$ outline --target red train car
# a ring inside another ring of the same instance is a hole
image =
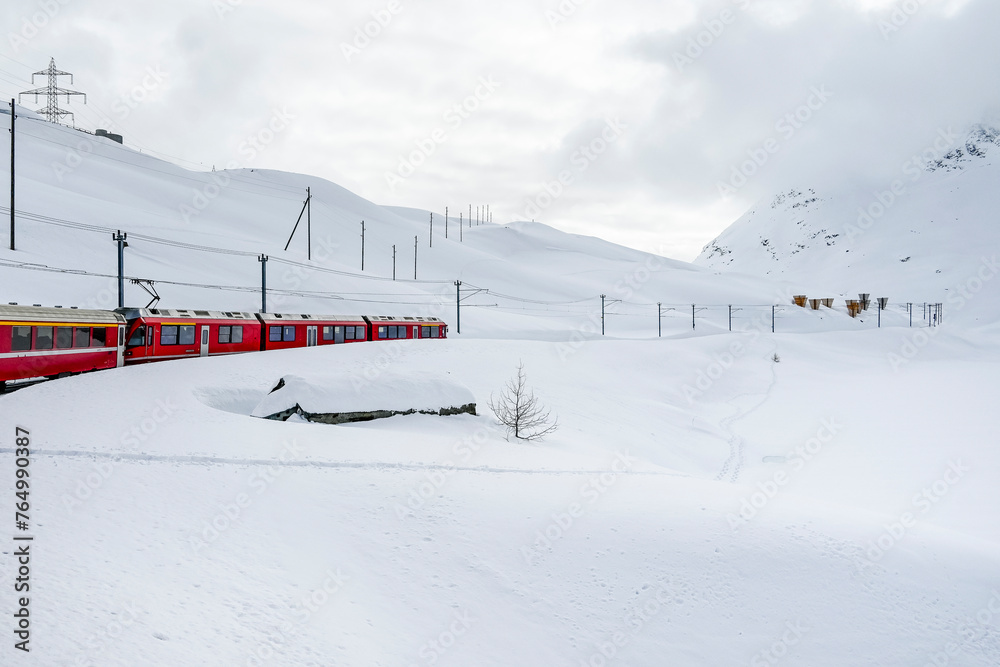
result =
[[[4,389],[7,381],[41,377],[56,377],[62,375],[122,366],[124,357],[125,318],[115,312],[69,308],[47,308],[12,304],[0,307],[0,392]]]
[[[245,312],[163,309],[119,309],[118,312],[128,320],[128,326],[124,358],[126,365],[162,360],[222,355],[262,350],[261,324],[254,314]]]
[[[364,316],[370,327],[370,339],[378,341],[397,339],[446,338],[447,327],[443,321],[438,318],[430,317],[401,317],[379,316]]]
[[[368,324],[363,316],[294,314],[265,313],[256,315],[263,326],[263,349],[268,350],[359,342],[370,340]]]

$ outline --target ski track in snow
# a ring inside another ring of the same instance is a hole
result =
[[[297,460],[233,458],[212,456],[186,455],[163,455],[75,450],[38,450],[32,450],[32,456],[102,459],[129,461],[140,463],[165,463],[207,465],[225,465],[320,468],[357,470],[413,471],[436,470],[496,474],[571,475],[595,475],[610,473],[617,475],[692,478],[688,474],[673,472],[596,469],[533,469],[457,466],[440,463],[401,463],[372,461],[367,462]],[[12,454],[15,450],[11,448],[0,448],[0,454]]]
[[[771,377],[767,388],[761,393],[744,393],[727,400],[727,404],[732,405],[737,409],[732,415],[720,421],[720,427],[729,433],[728,441],[730,452],[721,469],[714,479],[721,482],[724,478],[732,465],[733,469],[728,481],[735,484],[738,480],[743,466],[745,454],[745,439],[733,430],[732,425],[737,421],[751,414],[768,401],[776,382],[775,362],[772,361],[769,367]],[[737,404],[740,398],[762,396],[761,400],[751,407],[746,409],[741,409]],[[769,362],[777,349],[777,345],[772,339],[768,358]]]

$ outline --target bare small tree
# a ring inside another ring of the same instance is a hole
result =
[[[491,393],[488,405],[495,415],[499,423],[507,429],[508,437],[512,433],[519,439],[528,441],[539,439],[555,431],[558,426],[557,419],[551,418],[551,411],[539,405],[536,397],[526,386],[526,378],[523,363],[519,362],[516,378],[509,379],[496,401]]]

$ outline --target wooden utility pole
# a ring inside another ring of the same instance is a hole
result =
[[[365,221],[361,221],[361,226],[362,230],[361,235],[361,270],[364,271],[365,247]]]

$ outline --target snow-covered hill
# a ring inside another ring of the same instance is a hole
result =
[[[1000,130],[980,125],[966,135],[943,130],[932,146],[909,157],[901,155],[899,173],[887,182],[858,184],[848,173],[828,182],[790,189],[760,202],[704,248],[695,263],[704,267],[756,276],[770,276],[790,281],[815,294],[845,295],[855,299],[860,291],[888,297],[893,301],[938,301],[944,303],[946,312],[964,322],[995,322],[1000,315],[1000,303],[995,289],[983,290],[983,284],[997,275],[996,249],[1000,247],[1000,227],[996,223],[996,213],[1000,208],[1000,191],[995,187],[1000,175]]]
[[[330,182],[309,176],[238,167],[212,172],[191,172],[99,137],[27,117],[17,120],[17,252],[0,249],[0,278],[4,301],[111,308],[117,306],[117,251],[111,233],[118,229],[128,234],[124,273],[129,277],[155,281],[161,307],[255,310],[260,308],[261,254],[268,256],[269,310],[440,315],[445,306],[454,312],[455,280],[462,280],[469,309],[462,332],[486,335],[498,329],[532,331],[580,329],[600,315],[600,295],[649,304],[663,303],[772,303],[782,287],[772,280],[728,278],[690,264],[527,222],[469,227],[468,207],[457,201],[449,207],[446,238],[445,209],[435,212],[431,239],[431,212],[378,206]],[[310,188],[312,260],[307,260],[307,221],[304,215],[287,252],[284,248]],[[151,298],[138,285],[126,285],[126,306],[142,306]],[[46,268],[96,274],[70,275],[25,270]],[[617,329],[623,332],[634,328],[627,317]],[[5,163],[0,168],[0,180],[10,177]],[[364,225],[364,269],[362,273],[362,221]]]
[[[0,508],[9,521],[0,533],[0,613],[9,620],[0,665],[406,665],[678,665],[952,665],[990,667],[1000,664],[999,530],[994,419],[1000,351],[993,331],[949,319],[935,330],[887,312],[881,329],[836,310],[809,311],[786,305],[827,235],[842,249],[833,226],[805,218],[816,243],[794,254],[773,234],[777,259],[766,253],[756,277],[699,267],[530,223],[479,226],[443,234],[443,211],[436,213],[432,248],[428,212],[378,206],[320,178],[255,169],[193,173],[98,138],[25,118],[19,121],[18,251],[0,250],[0,297],[8,301],[104,307],[116,305],[116,246],[109,231],[127,231],[126,274],[153,280],[165,306],[257,310],[260,253],[268,254],[269,309],[440,315],[453,324],[456,279],[463,282],[462,334],[454,326],[448,339],[346,345],[159,363],[65,378],[0,396]],[[383,382],[395,407],[405,407],[406,391],[474,396],[479,415],[410,415],[337,426],[251,416],[282,378],[301,378],[313,401],[376,401]],[[521,363],[537,398],[558,417],[559,430],[537,443],[517,442],[496,424],[486,405]],[[18,432],[30,442],[30,601],[16,599],[15,445]],[[890,267],[935,266],[958,275],[990,230],[965,245],[917,244],[927,254]],[[308,188],[312,191],[313,261],[307,261],[303,227],[282,251]],[[784,199],[774,211],[833,210],[821,192]],[[30,654],[14,649],[14,613],[30,608]],[[907,283],[889,268],[857,279],[873,292]],[[815,256],[818,290],[848,280]],[[930,172],[916,185],[939,183],[987,171]],[[938,284],[920,273],[913,283],[915,299]],[[975,191],[968,210],[986,210],[991,194]],[[600,336],[601,294],[607,296],[607,337]],[[128,286],[128,305],[145,303],[144,291]],[[890,235],[876,224],[865,235],[888,244]],[[418,243],[418,281],[411,280],[413,237]],[[662,338],[657,336],[657,302],[666,306]],[[361,268],[361,220],[367,229],[364,274]],[[391,248],[397,249],[397,280],[392,280]]]

